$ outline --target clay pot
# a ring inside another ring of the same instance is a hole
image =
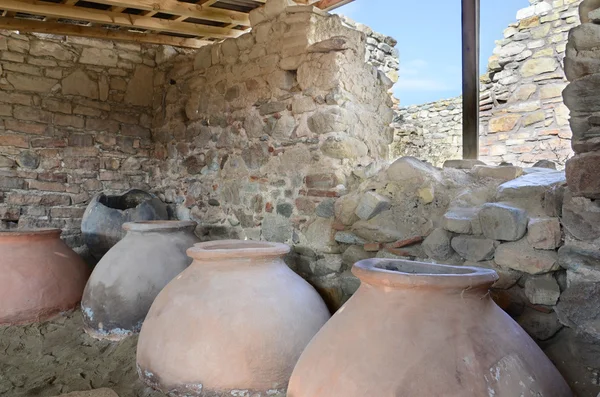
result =
[[[84,241],[88,247],[92,256],[99,259],[112,247],[126,235],[122,228],[123,224],[127,222],[161,220],[168,220],[167,206],[153,194],[137,189],[132,189],[120,195],[108,195],[100,193],[93,197],[86,209],[83,216],[81,228]]]
[[[197,223],[190,221],[150,221],[123,224],[123,228],[127,233],[123,240],[119,241],[97,264],[85,288],[82,301],[82,312],[86,332],[92,336],[101,339],[118,340],[139,331],[153,301],[165,285],[185,269],[192,262],[185,251],[199,241],[194,232]]]
[[[227,396],[236,395],[261,396],[283,396],[293,368],[303,349],[330,316],[324,302],[311,286],[287,267],[282,258],[290,250],[287,245],[275,243],[229,240],[197,244],[187,252],[194,260],[191,266],[165,287],[154,302],[140,333],[137,352],[138,373],[148,385],[174,396]]]
[[[60,239],[61,229],[38,229],[28,230],[0,231],[0,324],[14,325],[46,320],[61,312],[73,309],[79,303],[90,270],[84,261]]]
[[[519,396],[562,397],[573,396],[558,371],[531,338],[504,312],[493,302],[487,290],[499,277],[492,269],[438,265],[400,260],[370,259],[356,263],[352,271],[361,281],[361,286],[353,297],[343,306],[313,339],[300,358],[289,383],[288,397],[440,396],[449,397],[515,397]]]

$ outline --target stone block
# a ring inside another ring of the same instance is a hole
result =
[[[524,285],[524,290],[525,294],[531,303],[535,305],[540,305],[551,306],[555,305],[559,298],[560,294],[560,289],[556,280],[552,274],[546,274],[538,276],[528,276]]]
[[[369,220],[384,211],[388,210],[391,206],[391,202],[388,198],[374,192],[369,191],[364,193],[361,198],[355,211],[355,213],[360,219],[365,220]]]
[[[561,230],[559,218],[530,218],[528,225],[527,241],[536,249],[544,249],[549,250],[559,248],[561,241]]]
[[[600,238],[600,202],[591,200],[583,197],[575,197],[567,190],[564,196],[562,213],[563,211],[562,224],[566,231],[577,239],[585,241]]]
[[[520,120],[521,116],[517,114],[508,114],[492,118],[489,122],[488,130],[490,133],[505,132],[510,131],[516,126],[518,121]]]
[[[509,181],[517,178],[523,175],[523,170],[521,167],[513,166],[493,166],[477,165],[472,169],[472,173],[477,176],[481,178],[489,178],[498,179],[504,181]]]
[[[495,262],[500,266],[524,272],[530,274],[541,274],[559,270],[558,259],[558,255],[556,251],[544,250],[536,250],[528,243],[526,239],[521,240],[514,242],[503,243],[496,248],[495,257]]]
[[[510,241],[515,241],[521,239],[525,234],[528,222],[528,216],[526,211],[500,203],[488,203],[483,205],[479,213],[480,224],[484,235],[488,238],[493,240]]]
[[[57,43],[52,42],[43,40],[35,40],[31,42],[29,53],[34,56],[44,57],[48,56],[56,59],[62,61],[70,61],[74,59],[75,53],[69,50],[61,45]]]
[[[368,148],[364,142],[356,138],[343,134],[328,137],[321,146],[322,153],[329,157],[336,159],[354,159],[363,157],[368,154]]]
[[[453,160],[446,160],[443,165],[443,168],[449,168],[469,170],[478,165],[485,166],[486,164],[480,160],[462,159],[455,159]]]
[[[365,251],[362,246],[356,245],[352,245],[346,249],[342,255],[342,259],[344,264],[348,266],[353,266],[357,262],[361,260],[372,258],[375,256],[375,253]]]
[[[356,194],[350,194],[340,197],[336,202],[334,206],[335,216],[341,223],[348,226],[354,223],[359,220],[355,213],[357,207],[360,200],[360,196]]]
[[[333,218],[316,218],[308,227],[306,230],[305,235],[308,246],[319,253],[330,253],[328,254],[340,253],[340,248],[334,238],[334,231],[332,227],[333,222]]]
[[[531,308],[525,308],[524,312],[517,319],[518,324],[534,339],[540,341],[545,341],[553,337],[563,327],[558,320],[557,314],[553,312],[549,313],[544,313]]]
[[[462,236],[457,236],[452,239],[451,244],[452,248],[463,258],[469,261],[477,262],[489,260],[493,258],[495,250],[495,241],[481,236],[468,236],[460,235]]]
[[[566,176],[570,191],[575,196],[580,196],[592,199],[600,199],[600,152],[591,152],[587,153],[578,154],[566,162]]]
[[[452,256],[454,252],[451,246],[452,233],[449,232],[441,228],[437,228],[432,231],[422,243],[422,247],[427,256],[436,260],[446,260]]]
[[[88,64],[99,66],[103,66],[116,67],[118,62],[118,56],[116,52],[110,49],[104,48],[84,48],[79,59],[79,63]]]
[[[17,73],[7,72],[6,77],[8,81],[16,90],[21,91],[29,91],[43,93],[49,93],[58,82],[58,80],[49,78],[28,75],[22,74]]]
[[[559,264],[562,268],[567,270],[567,282],[569,286],[573,283],[590,282],[600,282],[600,253],[596,251],[585,249],[570,245],[567,245],[560,248],[558,252],[558,256]]]
[[[558,185],[564,184],[566,180],[564,172],[548,170],[548,172],[540,172],[528,174],[508,182],[504,183],[498,187],[495,199],[502,202],[510,202],[526,210],[532,215],[540,215],[546,213],[543,209],[543,200],[546,192]]]
[[[580,283],[572,285],[564,291],[555,310],[561,323],[566,326],[574,329],[579,332],[595,338],[596,340],[600,339],[600,283]]]
[[[479,208],[453,208],[444,214],[442,220],[442,224],[445,229],[451,232],[462,234],[472,234],[472,223],[474,219],[478,217]]]
[[[322,276],[334,273],[338,273],[341,271],[344,264],[343,262],[343,258],[341,254],[324,254],[322,258],[315,261],[311,261],[309,266],[312,273],[316,276]]]
[[[153,80],[154,71],[151,67],[144,65],[138,65],[135,70],[134,74],[128,84],[124,99],[125,102],[136,106],[151,106],[153,93],[153,85],[149,83]]]
[[[367,241],[351,232],[343,231],[338,231],[335,235],[335,240],[340,243],[346,244],[363,245],[367,243]]]
[[[486,261],[474,262],[466,261],[463,266],[478,267],[487,268],[496,271],[499,278],[491,287],[495,289],[500,289],[504,290],[509,289],[516,285],[522,276],[521,272],[512,269],[504,268],[499,266],[493,261]]]
[[[543,58],[536,58],[527,60],[523,65],[520,70],[521,75],[524,77],[531,77],[545,73],[552,72],[556,70],[559,65],[556,59],[549,57]]]
[[[62,86],[62,93],[65,95],[71,95],[82,96],[93,99],[98,99],[99,95],[98,86],[97,82],[91,79],[88,74],[81,69],[77,69],[62,80],[61,84]]]
[[[415,182],[432,181],[436,181],[441,180],[441,178],[439,170],[432,166],[414,157],[406,156],[407,157],[402,157],[393,162],[389,167],[386,173],[388,179],[395,182],[402,182],[411,181]]]

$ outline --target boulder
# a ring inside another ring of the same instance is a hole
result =
[[[558,252],[558,258],[559,264],[562,268],[567,270],[567,285],[571,285],[572,283],[589,282],[600,282],[600,252],[596,251],[588,250],[569,245],[567,245],[560,248]]]
[[[334,238],[334,232],[332,228],[333,218],[328,219],[326,218],[316,218],[308,227],[305,233],[306,239],[309,247],[320,253],[327,253],[332,254],[340,252],[340,248]]]
[[[562,184],[566,182],[565,173],[562,171],[551,171],[549,172],[543,172],[527,174],[511,181],[501,184],[498,188],[496,194],[495,201],[502,202],[509,202],[518,207],[527,210],[532,215],[544,215],[543,201],[545,193],[553,187]]]
[[[367,252],[360,246],[356,245],[352,245],[346,249],[342,255],[342,260],[345,265],[349,266],[353,266],[358,261],[375,257],[376,253],[371,252]]]
[[[422,247],[426,255],[431,258],[437,260],[445,260],[451,257],[454,252],[451,246],[452,233],[449,232],[441,228],[438,228],[433,230],[431,234],[422,242]]]
[[[538,276],[531,276],[526,279],[524,287],[525,294],[531,303],[535,305],[542,305],[551,306],[555,305],[559,298],[560,294],[560,289],[556,280],[551,273]]]
[[[525,234],[527,228],[528,220],[527,212],[521,209],[500,203],[490,203],[483,205],[479,213],[479,220],[484,235],[488,238],[493,240],[514,241],[521,239]]]
[[[468,236],[462,235],[453,238],[451,242],[452,248],[463,258],[469,261],[478,262],[493,259],[495,248],[495,241],[486,238],[482,236]]]
[[[524,272],[530,274],[541,274],[551,272],[559,269],[558,260],[558,255],[555,251],[545,250],[535,250],[527,241],[527,239],[523,239],[513,242],[503,243],[496,248],[495,257],[495,262],[500,266]]]
[[[389,166],[387,173],[387,177],[390,181],[399,182],[412,182],[421,183],[427,181],[437,180],[437,181],[441,180],[441,175],[438,169],[428,164],[413,157],[401,157]]]
[[[371,219],[382,212],[387,210],[391,207],[391,203],[389,199],[377,193],[370,191],[363,193],[361,198],[355,211],[355,213],[359,218],[363,220],[367,220]]]
[[[323,276],[328,274],[337,273],[341,271],[343,264],[342,255],[338,254],[325,254],[322,258],[315,261],[310,261],[310,269],[312,274],[316,276]]]
[[[555,335],[563,327],[558,320],[557,314],[553,312],[549,313],[544,313],[531,308],[525,308],[524,312],[519,317],[517,321],[519,324],[530,336],[539,341],[544,341],[549,339]]]
[[[499,277],[499,278],[491,287],[495,289],[500,289],[504,290],[509,289],[516,285],[522,275],[522,273],[518,271],[501,267],[497,265],[494,261],[488,261],[474,262],[466,261],[463,266],[475,267],[479,267],[491,269],[495,270]]]
[[[565,326],[575,329],[579,332],[590,336],[596,339],[600,339],[600,283],[578,283],[570,286],[563,293],[558,304],[555,309],[557,313],[559,320]]]
[[[561,228],[559,218],[530,218],[528,225],[527,240],[534,248],[551,250],[559,247],[561,242]]]
[[[334,207],[335,215],[336,219],[340,221],[343,225],[351,225],[359,219],[355,213],[357,207],[360,199],[360,196],[356,194],[349,194],[344,196],[343,196],[336,201]]]
[[[496,166],[478,165],[471,170],[472,174],[480,178],[487,178],[498,179],[504,181],[508,181],[513,180],[523,175],[523,170],[521,167],[511,166]]]
[[[442,220],[442,224],[445,229],[451,232],[462,234],[473,234],[473,224],[479,216],[480,208],[453,208],[444,214]]]
[[[591,200],[583,197],[575,197],[567,190],[564,195],[562,212],[563,214],[562,223],[567,232],[579,240],[594,240],[600,237],[600,202]]]
[[[578,154],[567,161],[566,166],[566,176],[570,191],[575,196],[580,196],[592,199],[600,199],[600,152],[590,152],[586,153]]]
[[[359,245],[363,245],[368,242],[367,241],[359,237],[353,233],[352,232],[342,231],[338,231],[335,235],[335,240],[340,243],[347,244]]]

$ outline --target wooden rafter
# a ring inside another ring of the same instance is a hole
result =
[[[251,30],[249,12],[265,4],[267,0],[78,0],[0,0],[0,28],[43,33],[80,36],[191,47],[199,47],[218,40],[237,37]],[[325,10],[336,8],[354,0],[296,0],[298,4],[313,5]]]
[[[194,24],[149,17],[118,13],[110,11],[99,11],[86,8],[70,6],[34,0],[0,0],[0,9],[59,18],[64,18],[87,21],[94,23],[122,26],[132,28],[145,29],[194,36],[209,36],[217,38],[227,38],[236,37],[244,32],[218,27]]]
[[[60,23],[46,22],[0,17],[0,29],[15,30],[26,32],[33,32],[73,36],[78,36],[111,40],[170,45],[184,47],[197,48],[213,43],[210,41],[175,37],[163,35],[140,33],[134,33],[123,31],[75,25]]]

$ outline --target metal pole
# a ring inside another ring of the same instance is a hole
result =
[[[462,86],[463,98],[463,159],[477,159],[479,154],[479,44],[480,22],[480,0],[462,0],[462,62],[463,82]]]

